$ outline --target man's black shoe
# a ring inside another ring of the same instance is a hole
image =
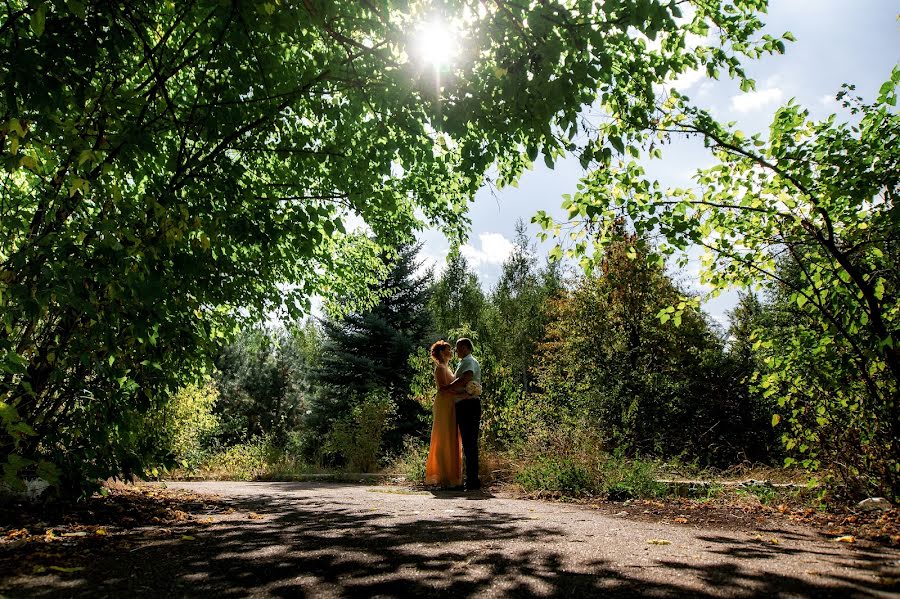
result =
[[[482,486],[480,482],[475,482],[477,483],[466,483],[465,487],[465,491],[477,491],[481,490]]]

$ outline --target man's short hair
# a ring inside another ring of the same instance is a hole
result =
[[[469,352],[474,352],[474,347],[472,341],[468,338],[460,338],[456,343],[457,346],[462,345],[468,348]]]

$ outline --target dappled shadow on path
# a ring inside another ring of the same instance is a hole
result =
[[[486,490],[481,490],[473,492],[469,492],[453,490],[448,490],[433,489],[426,491],[432,496],[437,499],[460,499],[468,501],[484,501],[496,498],[495,496]]]
[[[22,589],[21,596],[119,596],[312,597],[333,596],[356,597],[464,596],[481,595],[526,597],[739,596],[779,595],[847,597],[877,590],[874,576],[869,586],[837,576],[823,576],[818,582],[797,576],[766,574],[756,560],[778,558],[780,548],[761,545],[750,550],[732,538],[711,535],[700,538],[720,559],[710,566],[685,558],[625,565],[567,549],[567,531],[556,524],[490,509],[490,502],[464,504],[458,517],[441,513],[453,510],[421,511],[420,504],[398,502],[386,510],[331,494],[327,497],[282,495],[298,486],[272,487],[274,494],[266,498],[240,498],[229,501],[238,511],[233,519],[219,522],[197,532],[194,539],[173,538],[127,550],[95,562],[82,573]]]

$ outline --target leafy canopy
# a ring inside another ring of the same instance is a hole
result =
[[[581,109],[596,102],[631,129],[648,126],[654,106],[654,85],[695,67],[743,76],[737,57],[777,48],[777,40],[749,41],[760,28],[765,0],[729,2],[636,0],[508,2],[343,1],[205,0],[106,3],[77,0],[11,0],[0,6],[0,169],[0,398],[5,432],[0,443],[11,481],[44,458],[64,466],[65,484],[140,471],[157,457],[135,448],[141,414],[154,408],[185,379],[195,377],[214,346],[230,335],[241,316],[255,318],[280,306],[296,317],[314,294],[362,297],[377,275],[381,247],[393,247],[426,221],[457,237],[465,234],[465,205],[490,171],[509,184],[542,152],[548,164],[566,150],[580,150],[589,161],[600,147],[579,139]],[[461,21],[463,57],[437,74],[415,59],[409,32],[435,15]],[[374,238],[346,231],[348,216],[362,219]],[[689,47],[686,39],[717,32],[712,46]]]
[[[897,267],[900,250],[900,220],[896,204],[900,188],[900,116],[895,110],[900,68],[895,68],[872,104],[852,96],[850,85],[837,95],[851,118],[841,121],[835,114],[820,122],[809,119],[809,113],[793,100],[776,112],[767,136],[747,135],[713,119],[707,112],[692,107],[676,92],[662,107],[655,133],[660,137],[698,134],[713,151],[718,163],[695,174],[696,187],[667,189],[646,178],[642,164],[636,159],[616,161],[584,178],[581,191],[566,202],[579,237],[601,246],[614,242],[613,223],[624,215],[643,238],[658,237],[660,253],[652,261],[696,245],[705,249],[699,278],[713,296],[728,288],[769,287],[778,311],[788,320],[779,327],[761,327],[752,345],[766,361],[757,384],[765,397],[776,398],[783,409],[773,419],[773,424],[785,423],[784,441],[808,467],[836,465],[854,491],[900,494],[900,284]],[[586,241],[567,250],[590,265],[593,261]],[[657,139],[650,131],[636,140],[653,156]],[[661,321],[680,313],[670,306],[659,313]],[[538,219],[548,230],[560,226],[540,214]]]

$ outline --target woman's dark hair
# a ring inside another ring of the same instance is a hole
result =
[[[431,354],[432,358],[435,362],[439,362],[441,353],[446,349],[452,349],[452,347],[449,343],[444,340],[439,340],[432,345],[430,349]]]

